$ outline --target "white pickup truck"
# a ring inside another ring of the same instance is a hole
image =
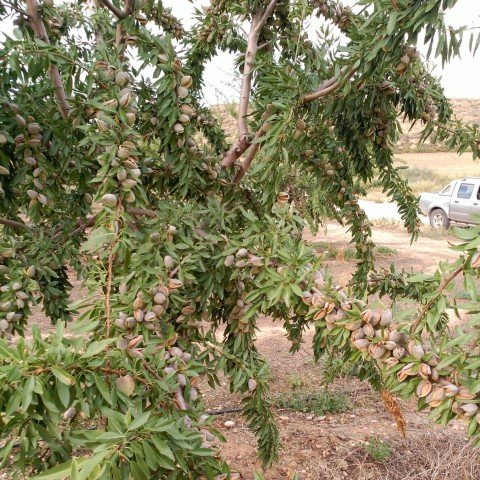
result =
[[[438,229],[445,229],[449,227],[451,221],[469,224],[476,224],[480,223],[480,177],[467,177],[460,180],[455,180],[445,187],[438,193],[421,193],[419,201],[419,207],[422,213],[429,217],[431,226]]]

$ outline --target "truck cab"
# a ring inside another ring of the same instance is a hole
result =
[[[429,216],[431,226],[435,228],[448,228],[451,221],[469,224],[476,224],[480,222],[480,177],[467,177],[462,179],[453,181],[437,193],[422,193],[420,197],[419,206],[422,213]]]

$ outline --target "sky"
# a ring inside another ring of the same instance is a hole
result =
[[[480,98],[480,48],[475,58],[470,53],[468,49],[468,41],[465,39],[460,58],[456,58],[442,69],[440,61],[432,61],[433,74],[440,78],[448,98]],[[235,56],[227,53],[219,53],[207,66],[204,79],[205,83],[204,96],[206,103],[212,104],[238,101],[239,95],[239,78],[235,75],[234,60]],[[480,0],[459,0],[458,4],[447,13],[447,23],[454,27],[464,26],[480,26]],[[164,5],[172,8],[172,13],[182,20],[185,27],[191,26],[194,8],[210,4],[210,0],[164,0]],[[11,35],[13,27],[11,21],[3,21],[0,25],[0,42],[2,37],[1,32]],[[343,0],[344,5],[353,5],[356,0]],[[315,24],[313,22],[309,30],[310,35],[314,35]],[[426,48],[419,48],[426,54]]]

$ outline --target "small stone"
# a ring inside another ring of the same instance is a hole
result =
[[[235,426],[235,422],[231,420],[229,420],[224,423],[224,425],[225,427],[230,428],[234,426]]]
[[[314,419],[317,421],[322,421],[326,420],[326,416],[319,416]]]

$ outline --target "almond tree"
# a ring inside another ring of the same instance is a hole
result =
[[[399,209],[413,240],[418,234],[417,201],[393,164],[393,149],[400,132],[398,116],[423,124],[423,139],[433,138],[456,150],[478,153],[479,129],[457,122],[437,80],[429,74],[415,47],[421,37],[431,46],[431,53],[447,61],[458,52],[466,30],[447,27],[443,15],[457,0],[359,0],[352,9],[330,0],[216,0],[197,14],[195,26],[187,32],[160,0],[101,0],[97,3],[1,0],[0,19],[14,21],[16,30],[0,49],[0,333],[0,463],[15,478],[221,478],[229,469],[211,442],[222,435],[214,429],[202,398],[201,385],[217,386],[220,373],[229,377],[231,391],[243,393],[243,413],[258,439],[259,457],[267,467],[278,457],[279,441],[268,393],[268,366],[255,348],[255,331],[261,314],[282,321],[295,352],[308,325],[316,326],[313,348],[317,358],[335,353],[352,362],[363,360],[367,377],[388,392],[418,396],[419,408],[431,407],[432,416],[444,424],[456,416],[468,420],[468,434],[480,439],[477,417],[480,359],[477,349],[464,347],[477,339],[476,329],[452,337],[446,329],[446,308],[462,309],[475,328],[480,308],[477,291],[479,228],[458,232],[460,257],[453,265],[441,265],[435,275],[375,272],[370,223],[358,203],[362,183],[376,177]],[[229,145],[225,131],[202,101],[203,69],[218,51],[237,52],[241,79],[235,140]],[[340,288],[322,268],[321,260],[301,237],[307,221],[315,227],[327,215],[350,227],[359,265],[349,288]],[[28,318],[37,303],[56,326],[55,333],[45,336]],[[453,306],[447,293],[458,276],[463,276],[472,301]],[[83,288],[80,300],[70,303],[71,272],[76,272]],[[417,311],[399,311],[394,304],[399,297],[417,301]],[[314,18],[320,25],[314,42],[308,38],[306,25]],[[386,304],[371,304],[369,293],[387,296]],[[474,51],[480,40],[473,29],[469,44]]]

